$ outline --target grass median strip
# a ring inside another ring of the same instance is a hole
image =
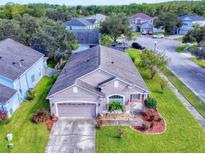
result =
[[[205,68],[205,61],[203,60],[198,59],[194,57],[189,59],[191,60],[200,66],[200,67]]]
[[[167,77],[169,80],[177,89],[189,102],[205,119],[205,103],[202,102],[199,98],[199,97],[194,94],[181,80],[179,80],[168,68],[163,71],[163,72]]]

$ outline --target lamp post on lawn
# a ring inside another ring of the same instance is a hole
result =
[[[154,45],[154,51],[156,51],[157,42],[155,40]]]

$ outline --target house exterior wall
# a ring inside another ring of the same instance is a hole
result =
[[[92,29],[92,25],[90,26],[66,26],[67,31],[68,30],[81,29]]]
[[[57,110],[57,107],[56,107],[58,103],[76,103],[87,103],[85,102],[95,103],[97,107],[99,102],[100,104],[99,96],[96,95],[96,94],[89,92],[82,88],[78,87],[78,92],[76,93],[73,92],[73,87],[75,87],[76,86],[72,86],[60,92],[54,96],[49,98],[50,104],[51,113],[54,114],[56,114]],[[98,111],[97,112],[98,114]]]
[[[20,101],[17,93],[15,93],[9,100],[4,106],[3,104],[3,110],[6,110],[8,115],[8,118],[10,118],[15,111],[20,107],[20,103],[22,103]]]
[[[137,17],[135,18],[131,17],[133,18],[130,18],[130,26],[133,31],[137,31],[137,26],[139,26],[140,28],[144,27],[142,26],[144,22],[145,23],[146,23],[152,26],[151,29],[152,27],[152,32],[153,30],[153,19],[151,19],[149,20]],[[139,31],[142,32],[141,30]]]
[[[13,113],[14,112],[16,111],[24,99],[25,99],[27,92],[30,88],[34,88],[35,86],[43,76],[45,71],[46,65],[47,65],[44,59],[44,57],[43,57],[40,59],[26,71],[17,79],[13,81],[8,80],[4,80],[7,79],[2,77],[0,79],[0,83],[2,83],[6,86],[17,90],[16,94],[7,102],[6,101],[6,105],[4,105],[4,108],[7,112],[9,117],[11,117]],[[33,78],[34,80],[31,79]]]
[[[103,111],[106,111],[107,109],[107,105],[109,102],[109,96],[115,95],[119,95],[124,97],[124,104],[127,111],[130,111],[131,105],[133,103],[139,103],[143,105],[143,97],[142,99],[143,90],[140,89],[136,87],[134,87],[131,89],[128,88],[129,85],[123,82],[118,80],[119,79],[115,79],[108,83],[104,86],[103,86],[101,91],[106,94],[106,101],[103,102],[103,107],[102,105]],[[131,94],[141,94],[140,99],[135,101],[136,102],[131,102],[130,98],[131,96]],[[115,87],[114,84],[117,80],[119,84],[118,87]],[[141,107],[143,107],[142,105]]]

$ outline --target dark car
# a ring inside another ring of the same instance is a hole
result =
[[[146,48],[144,47],[139,44],[135,42],[133,43],[132,44],[132,48],[140,50],[142,50]]]

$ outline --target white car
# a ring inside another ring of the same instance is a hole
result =
[[[152,38],[164,38],[164,35],[162,34],[158,34],[160,35],[153,35]]]

